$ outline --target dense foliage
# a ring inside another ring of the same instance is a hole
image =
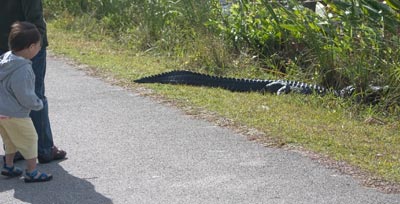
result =
[[[52,0],[44,0],[47,18],[59,19],[62,25],[93,37],[104,35],[112,36],[118,44],[140,51],[168,54],[172,57],[185,58],[186,64],[213,72],[221,72],[239,67],[242,62],[249,62],[284,77],[316,83],[335,89],[343,88],[352,84],[356,89],[360,100],[367,98],[370,85],[386,87],[380,97],[379,107],[386,112],[398,114],[400,103],[400,53],[399,44],[400,0],[388,0],[384,2],[373,0],[326,0],[317,4],[317,12],[307,8],[299,1],[240,0],[232,1],[203,0],[199,1],[191,0],[72,0],[68,1]]]

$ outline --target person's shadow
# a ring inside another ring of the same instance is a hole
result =
[[[59,163],[53,162],[46,165],[40,165],[39,170],[53,174],[53,180],[48,182],[38,183],[31,183],[27,184],[21,179],[0,177],[0,193],[14,190],[14,198],[21,201],[33,204],[69,204],[73,203],[96,204],[109,204],[113,203],[112,200],[95,191],[94,186],[88,180],[97,178],[88,178],[84,179],[75,177],[71,175],[61,167]],[[23,162],[16,163],[18,167],[25,167],[25,163]],[[3,198],[12,202],[10,203],[17,203],[6,198]],[[2,204],[5,200],[0,199]],[[1,166],[4,164],[1,160]],[[0,155],[1,158],[4,155]]]

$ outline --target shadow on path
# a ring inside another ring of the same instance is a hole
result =
[[[14,190],[14,198],[21,201],[34,204],[54,203],[57,204],[69,203],[102,204],[109,204],[113,203],[112,200],[94,190],[94,185],[89,182],[90,179],[96,179],[94,178],[88,178],[84,179],[73,176],[63,169],[60,164],[56,162],[44,165],[38,165],[39,170],[53,174],[53,180],[48,182],[40,183],[32,183],[28,184],[23,181],[23,179],[13,178],[9,179],[0,175],[0,193]],[[15,166],[21,167],[25,167],[25,162],[17,162]],[[3,166],[3,162],[1,162],[1,166]]]

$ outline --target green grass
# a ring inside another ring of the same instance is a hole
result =
[[[190,108],[196,113],[205,110],[232,121],[234,126],[245,126],[249,128],[254,128],[264,133],[264,138],[256,138],[260,142],[269,143],[274,140],[275,146],[279,146],[283,144],[287,147],[299,147],[328,156],[336,161],[343,161],[377,177],[389,181],[400,183],[400,121],[384,117],[385,125],[368,124],[363,122],[367,117],[376,115],[371,111],[363,111],[356,115],[344,101],[329,96],[322,98],[315,96],[306,96],[293,94],[280,96],[270,94],[246,93],[235,93],[220,89],[172,85],[146,84],[135,84],[131,80],[145,76],[179,68],[179,61],[164,57],[147,55],[124,49],[124,46],[113,45],[107,38],[95,39],[88,39],[79,34],[57,28],[54,23],[49,23],[49,39],[51,52],[64,55],[80,63],[86,64],[94,68],[99,75],[111,77],[125,85],[133,87],[144,87],[154,90],[154,95],[161,96],[186,109]],[[242,76],[246,76],[245,69]]]

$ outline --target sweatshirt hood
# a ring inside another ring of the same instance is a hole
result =
[[[9,51],[0,56],[0,81],[1,81],[6,78],[12,73],[22,67],[23,67],[28,64],[31,64],[31,61],[19,56],[14,55],[11,51]]]

